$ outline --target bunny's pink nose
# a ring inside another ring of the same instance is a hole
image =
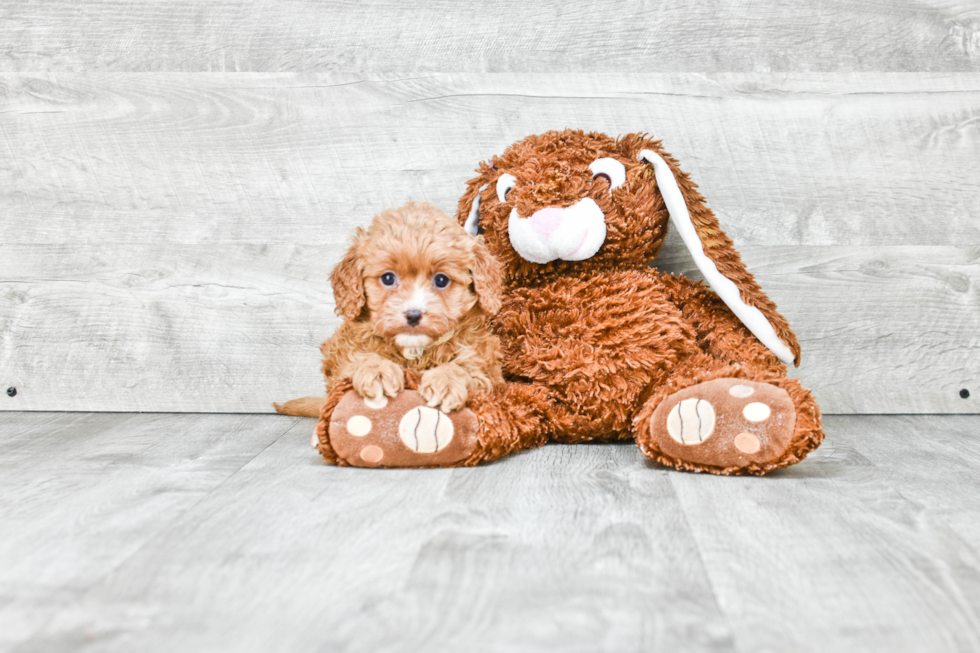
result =
[[[550,207],[538,211],[533,214],[530,219],[532,229],[538,234],[546,239],[556,230],[561,223],[563,218],[563,209]]]

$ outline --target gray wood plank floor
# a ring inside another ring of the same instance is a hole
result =
[[[550,446],[476,469],[381,471],[334,468],[321,464],[308,443],[313,420],[260,415],[12,413],[3,415],[0,435],[0,649],[14,651],[613,651],[975,651],[980,643],[980,416],[829,416],[827,442],[803,463],[762,479],[725,478],[679,473],[648,463],[632,445]]]

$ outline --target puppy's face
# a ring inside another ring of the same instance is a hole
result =
[[[379,214],[368,231],[360,230],[350,251],[331,276],[340,314],[346,318],[367,321],[378,335],[392,339],[399,347],[424,347],[455,329],[459,320],[470,311],[479,309],[493,315],[500,306],[500,268],[486,251],[481,241],[471,237],[453,220],[430,205],[411,204]]]
[[[401,347],[424,347],[453,330],[459,319],[477,304],[477,296],[472,287],[472,279],[462,254],[441,243],[430,241],[428,234],[409,231],[402,242],[376,242],[362,253],[365,263],[363,279],[369,318],[376,333],[393,340]]]

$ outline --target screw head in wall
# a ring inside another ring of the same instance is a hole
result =
[[[961,398],[966,399],[970,397],[970,393],[969,390],[964,388],[960,390],[959,395]]]
[[[8,387],[6,392],[9,397],[13,397],[17,395],[17,390],[15,387],[11,386],[12,387]]]

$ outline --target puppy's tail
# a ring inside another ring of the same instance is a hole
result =
[[[290,400],[281,405],[273,402],[276,412],[283,415],[313,417],[319,417],[321,409],[327,397],[305,397],[291,400]]]

